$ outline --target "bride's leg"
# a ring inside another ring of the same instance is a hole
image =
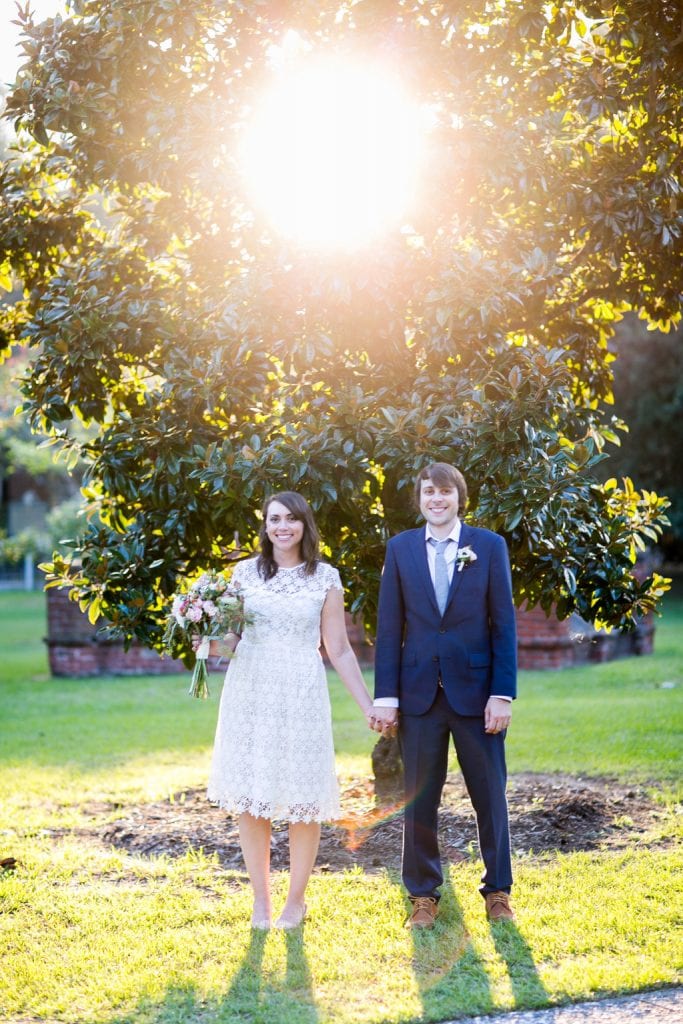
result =
[[[242,813],[239,817],[239,832],[241,849],[254,894],[254,904],[252,916],[252,927],[269,928],[271,923],[270,868],[270,855],[271,823],[269,819],[255,817],[248,813]]]
[[[289,888],[286,903],[280,916],[276,922],[276,926],[282,928],[293,928],[301,923],[305,915],[305,892],[316,858],[320,839],[321,829],[320,822],[305,823],[299,822],[289,824],[290,864],[290,873]]]

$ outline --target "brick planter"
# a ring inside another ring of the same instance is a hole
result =
[[[48,648],[50,672],[54,677],[76,677],[106,675],[150,675],[187,672],[183,664],[136,643],[126,652],[122,643],[101,637],[97,626],[91,624],[75,602],[69,600],[68,591],[54,588],[47,591]],[[547,617],[540,608],[528,609],[517,610],[518,660],[520,669],[560,669],[588,662],[603,662],[614,658],[652,653],[654,646],[654,615],[649,615],[642,620],[633,633],[599,632],[575,617],[561,621],[554,616]],[[361,665],[370,668],[374,661],[374,648],[366,639],[362,626],[347,615],[347,628],[350,641]],[[210,658],[209,669],[213,672],[224,672],[226,662]]]
[[[51,676],[60,677],[78,677],[104,675],[153,675],[187,671],[181,662],[161,655],[137,643],[133,643],[128,651],[124,650],[123,643],[100,637],[97,625],[92,625],[85,614],[81,612],[77,603],[70,600],[66,589],[53,588],[46,591],[48,635],[46,639]]]
[[[574,648],[576,644],[571,635],[569,619],[561,621],[551,614],[549,618],[539,606],[529,610],[524,607],[517,610],[518,656],[519,669],[558,669],[568,667],[574,664],[575,658]]]
[[[128,651],[124,650],[123,643],[99,636],[99,627],[90,623],[86,614],[81,612],[77,603],[70,600],[66,589],[53,588],[46,591],[48,632],[47,640],[50,674],[55,677],[79,677],[105,675],[149,675],[188,672],[181,661],[161,656],[157,652],[134,642]],[[375,650],[366,640],[362,626],[347,616],[347,626],[349,638],[361,664],[366,667],[372,665]],[[208,668],[212,672],[224,672],[227,663],[211,657]]]
[[[540,607],[531,609],[521,608],[517,610],[518,650],[519,669],[560,669],[589,662],[600,663],[618,658],[652,653],[654,648],[655,617],[650,613],[640,621],[633,632],[598,631],[575,615],[561,621],[552,614],[548,617]]]

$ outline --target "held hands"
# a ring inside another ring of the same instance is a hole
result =
[[[497,734],[508,728],[511,720],[511,702],[495,697],[490,697],[486,705],[484,713],[484,718],[485,732],[488,734]]]
[[[392,737],[396,735],[398,730],[398,709],[390,707],[379,707],[371,706],[366,713],[366,717],[370,728],[383,736]]]
[[[484,714],[485,731],[489,734],[497,734],[508,728],[511,720],[511,703],[496,697],[490,697],[487,703]],[[370,706],[366,712],[366,719],[371,729],[379,734],[389,737],[396,736],[398,729],[398,709],[389,707],[381,707]]]

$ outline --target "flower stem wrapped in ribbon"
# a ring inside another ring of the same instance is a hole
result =
[[[209,696],[207,660],[209,656],[211,639],[223,639],[228,632],[240,634],[246,621],[243,598],[238,588],[231,584],[228,575],[211,570],[189,584],[186,580],[174,596],[163,639],[166,649],[173,654],[177,644],[178,635],[190,644],[194,636],[199,636],[201,641],[195,655],[196,659],[189,692],[191,696],[204,699]]]

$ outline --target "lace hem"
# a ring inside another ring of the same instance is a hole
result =
[[[210,789],[207,793],[207,799],[229,813],[236,814],[248,813],[255,817],[297,823],[325,822],[341,818],[341,811],[338,801],[327,805],[298,804],[288,807],[247,798],[236,798],[217,796]]]

